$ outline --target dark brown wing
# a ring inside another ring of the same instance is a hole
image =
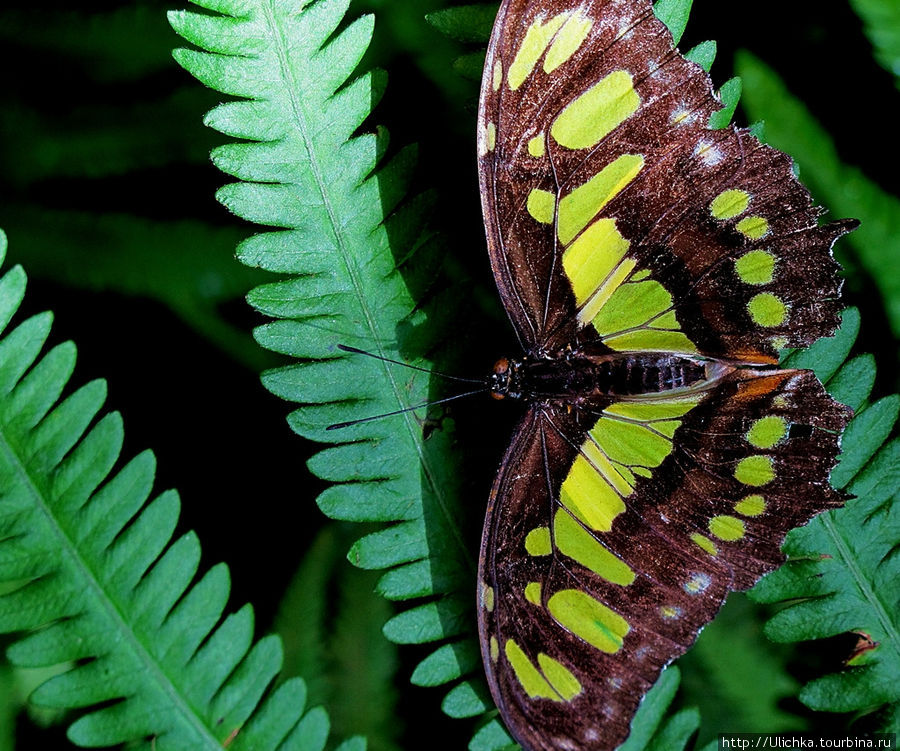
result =
[[[584,410],[535,403],[519,427],[496,480],[485,524],[480,561],[479,628],[484,662],[493,697],[509,730],[527,751],[614,749],[627,735],[636,708],[665,665],[685,651],[718,610],[730,590],[746,588],[783,560],[779,548],[788,530],[843,501],[827,482],[839,449],[839,433],[849,418],[848,410],[832,400],[809,371],[779,371],[764,376],[738,370],[710,390],[700,393],[623,401]]]
[[[650,0],[503,0],[488,50],[479,111],[479,169],[483,209],[492,266],[505,307],[525,348],[554,351],[568,344],[599,339],[615,350],[695,351],[721,358],[773,363],[779,347],[805,345],[834,331],[839,321],[839,268],[829,252],[836,239],[856,225],[851,221],[819,227],[809,194],[793,176],[789,157],[760,143],[746,129],[707,129],[709,116],[721,107],[706,73],[675,50],[669,31],[653,14]]]

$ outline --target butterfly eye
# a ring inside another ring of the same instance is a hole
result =
[[[490,381],[491,391],[491,396],[495,399],[502,400],[509,396],[512,379],[512,370],[508,358],[501,358],[494,365]]]

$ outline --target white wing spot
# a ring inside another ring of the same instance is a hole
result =
[[[722,152],[712,143],[708,141],[701,141],[694,150],[694,156],[702,160],[707,166],[714,166],[721,162],[723,158]]]
[[[672,112],[670,119],[670,123],[677,126],[684,126],[693,124],[697,119],[697,113],[684,106],[680,106]]]
[[[694,573],[692,577],[684,584],[684,590],[689,594],[695,595],[701,593],[707,589],[711,582],[711,578],[708,574],[702,573]]]
[[[664,620],[677,620],[682,614],[682,609],[676,606],[668,605],[660,607],[660,614]]]
[[[622,38],[624,36],[632,29],[632,20],[627,14],[625,18],[620,19],[616,32],[616,39]]]
[[[668,83],[671,77],[668,69],[659,67],[654,71],[651,74],[656,81],[660,83],[664,84]]]

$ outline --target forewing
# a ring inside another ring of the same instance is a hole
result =
[[[601,340],[613,350],[698,352],[715,357],[773,363],[780,347],[806,345],[838,326],[840,284],[830,248],[838,237],[856,225],[851,221],[818,227],[819,211],[793,174],[789,157],[760,143],[746,129],[708,129],[709,116],[720,108],[708,74],[675,50],[669,31],[653,14],[649,0],[507,0],[502,3],[488,50],[479,111],[479,169],[483,208],[492,267],[506,309],[526,349],[556,350],[570,343]]]
[[[519,427],[496,480],[486,520],[480,562],[479,626],[484,663],[492,693],[509,730],[528,751],[613,749],[625,739],[638,704],[666,664],[686,650],[732,590],[746,588],[783,559],[779,548],[787,531],[843,500],[827,481],[839,449],[839,433],[850,415],[830,398],[810,372],[780,371],[763,376],[737,371],[709,391],[676,397],[630,400],[580,410],[535,403]]]

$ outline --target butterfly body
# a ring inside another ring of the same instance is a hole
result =
[[[722,107],[704,70],[680,54],[649,0],[502,0],[488,49],[478,115],[478,165],[488,250],[501,298],[526,356],[499,362],[487,382],[495,398],[520,398],[527,406],[498,472],[487,509],[479,562],[478,619],[483,662],[492,696],[510,733],[528,751],[605,751],[626,739],[635,710],[666,664],[685,651],[732,591],[745,589],[784,560],[779,548],[787,532],[846,499],[828,483],[851,411],[834,401],[810,371],[776,369],[779,349],[804,346],[833,333],[839,322],[841,281],[831,251],[834,241],[857,225],[853,220],[819,224],[821,212],[791,171],[791,158],[759,142],[746,128],[710,128],[710,117]]]
[[[558,402],[575,406],[597,405],[619,396],[636,397],[681,393],[710,386],[733,367],[715,361],[668,353],[595,353],[588,347],[569,349],[554,355],[529,356],[519,360],[502,359],[496,364],[490,379],[491,392],[494,397]]]

